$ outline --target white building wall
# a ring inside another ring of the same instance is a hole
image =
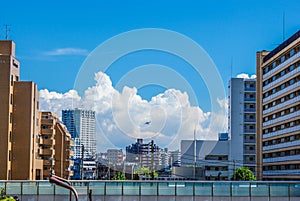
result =
[[[229,157],[229,165],[230,163],[229,171],[231,176],[235,168],[243,166],[246,166],[253,170],[255,169],[255,139],[256,135],[255,133],[256,115],[255,111],[256,111],[256,79],[232,78],[229,82],[229,93],[228,124],[228,129],[230,138]]]

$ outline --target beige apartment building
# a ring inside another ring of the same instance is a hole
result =
[[[43,162],[43,179],[49,179],[49,175],[52,173],[58,176],[63,178],[68,179],[72,176],[72,172],[69,168],[74,164],[70,157],[74,154],[72,150],[73,142],[71,136],[66,128],[60,121],[57,115],[56,115],[51,112],[40,112],[40,124],[39,122],[40,127],[39,150],[39,154]]]
[[[12,158],[11,167],[12,171],[11,180],[24,180],[35,179],[37,180],[42,179],[42,161],[38,153],[38,141],[39,137],[38,124],[38,95],[37,86],[32,82],[22,82],[14,82],[13,99],[13,114],[12,112],[13,120],[12,145]]]
[[[300,30],[292,36],[270,52],[266,51],[257,52],[257,140],[257,175],[258,179],[271,180],[300,180]]]
[[[55,152],[56,150],[55,159],[55,167],[54,165],[55,174],[60,177],[67,179],[70,179],[71,176],[73,176],[73,172],[71,168],[74,164],[74,160],[71,160],[72,156],[74,156],[74,153],[72,148],[74,147],[74,142],[72,138],[65,125],[60,122],[57,122],[55,126],[56,135],[55,138]]]
[[[72,174],[70,170],[72,163],[70,159],[73,154],[71,148],[73,146],[71,137],[63,125],[59,122],[58,117],[48,112],[39,114],[38,102],[39,98],[38,94],[37,85],[32,82],[27,82],[19,81],[20,73],[20,65],[15,56],[15,45],[13,41],[5,40],[0,40],[0,140],[0,180],[34,180],[47,179],[51,170],[56,171],[59,176],[69,179]],[[46,116],[53,117],[52,119],[46,119]],[[55,167],[55,162],[60,165]]]

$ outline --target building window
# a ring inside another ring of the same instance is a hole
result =
[[[12,123],[13,119],[13,115],[11,111],[10,116],[10,123]]]
[[[11,82],[11,86],[13,86],[14,78],[13,74],[12,76],[11,74],[11,80],[10,78]]]
[[[295,50],[293,49],[292,49],[289,54],[291,58],[295,53]]]

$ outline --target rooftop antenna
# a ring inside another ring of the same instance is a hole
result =
[[[283,20],[282,18],[283,22],[283,26],[282,28],[283,34],[283,41],[285,41],[285,12],[283,12]]]
[[[9,27],[11,25],[6,24],[4,25],[5,27],[5,40],[8,40],[10,30]]]
[[[233,57],[231,57],[230,68],[230,74],[231,72],[230,78],[232,78],[233,64]]]

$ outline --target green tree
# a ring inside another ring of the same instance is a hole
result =
[[[231,178],[231,180],[240,181],[251,181],[256,180],[256,177],[255,177],[253,172],[246,167],[239,167],[241,168],[237,168],[233,174]]]
[[[134,180],[138,180],[140,176],[142,176],[146,178],[151,178],[152,172],[152,171],[149,167],[145,168],[147,167],[139,167],[134,173],[134,177],[133,175]],[[158,177],[158,173],[155,171],[152,173],[154,174],[154,178]]]
[[[113,180],[126,180],[126,179],[125,175],[119,172],[118,171],[117,175],[114,175],[116,176],[111,179]]]
[[[11,197],[6,195],[6,191],[5,188],[1,188],[0,197],[0,201],[15,201],[15,199]]]

